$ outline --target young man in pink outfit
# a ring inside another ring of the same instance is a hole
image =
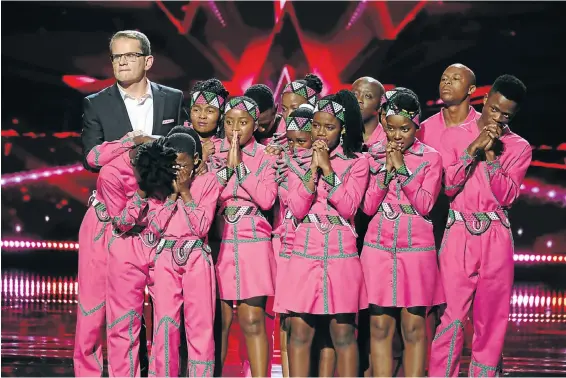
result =
[[[526,95],[526,87],[519,79],[510,75],[502,75],[496,80],[485,99],[481,116],[477,119],[445,131],[442,137],[441,151],[445,173],[445,192],[452,198],[446,230],[439,254],[439,260],[447,307],[433,342],[429,370],[429,376],[458,376],[464,339],[463,331],[469,309],[473,306],[474,335],[469,375],[496,376],[507,326],[514,270],[513,255],[513,241],[507,211],[520,194],[520,187],[532,158],[532,152],[529,143],[509,129],[509,123],[518,111]]]
[[[459,63],[455,63],[447,67],[442,74],[439,84],[439,96],[443,103],[442,109],[421,123],[421,127],[417,133],[417,138],[424,143],[440,152],[441,140],[444,131],[479,118],[480,114],[471,105],[471,97],[476,89],[476,78],[474,72],[466,66]],[[449,206],[449,198],[441,192],[430,214],[433,225],[436,249],[439,250],[445,228]],[[438,324],[441,310],[445,305],[435,306],[429,310],[427,318],[427,339],[429,350]],[[439,280],[438,291],[443,292],[442,284]]]
[[[106,272],[107,260],[107,245],[108,237],[111,233],[111,219],[100,196],[95,190],[89,200],[89,208],[86,213],[79,231],[79,269],[78,282],[79,290],[77,320],[75,336],[74,361],[75,375],[80,376],[101,376],[103,369],[102,343],[105,323],[106,299],[106,275],[99,272]],[[153,139],[136,132],[130,132],[118,141],[105,142],[91,149],[86,158],[86,163],[93,169],[99,169],[109,163],[117,157],[138,145]],[[94,271],[99,274],[88,274]],[[97,180],[97,187],[101,182]]]
[[[437,113],[422,122],[421,127],[417,133],[417,139],[439,151],[441,146],[441,138],[445,130],[477,119],[481,114],[474,109],[471,105],[471,95],[476,91],[476,78],[474,72],[467,67],[459,63],[455,63],[446,68],[441,77],[439,85],[439,92],[440,98],[443,102],[443,108]]]

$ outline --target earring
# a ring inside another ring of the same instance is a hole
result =
[[[340,136],[340,145],[344,144],[343,143],[343,132]]]

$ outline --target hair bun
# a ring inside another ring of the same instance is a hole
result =
[[[314,74],[310,73],[306,75],[304,79],[308,87],[309,87],[317,92],[317,94],[320,94],[323,88],[323,83],[319,76],[318,76]]]

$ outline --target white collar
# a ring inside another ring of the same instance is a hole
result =
[[[146,93],[139,99],[148,98],[152,98],[153,96],[151,86],[151,82],[146,77],[147,84]],[[127,93],[123,87],[122,88],[118,82],[117,86],[121,96],[124,101],[126,97],[130,98],[135,99],[135,98]]]

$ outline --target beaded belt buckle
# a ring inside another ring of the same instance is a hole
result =
[[[237,224],[243,216],[258,215],[262,215],[260,211],[256,207],[250,206],[227,206],[220,212],[224,217],[226,222],[230,224]]]
[[[502,210],[487,212],[463,213],[450,209],[446,227],[448,229],[457,221],[463,222],[470,233],[474,235],[479,235],[484,233],[490,226],[493,221],[500,221],[505,227],[509,228],[510,224],[506,212]]]
[[[187,262],[191,252],[196,248],[203,247],[201,248],[210,254],[211,252],[210,247],[202,242],[202,240],[188,240],[182,241],[168,240],[162,239],[159,243],[157,248],[156,253],[159,254],[165,249],[170,249],[172,252],[173,259],[177,265],[184,266]]]

